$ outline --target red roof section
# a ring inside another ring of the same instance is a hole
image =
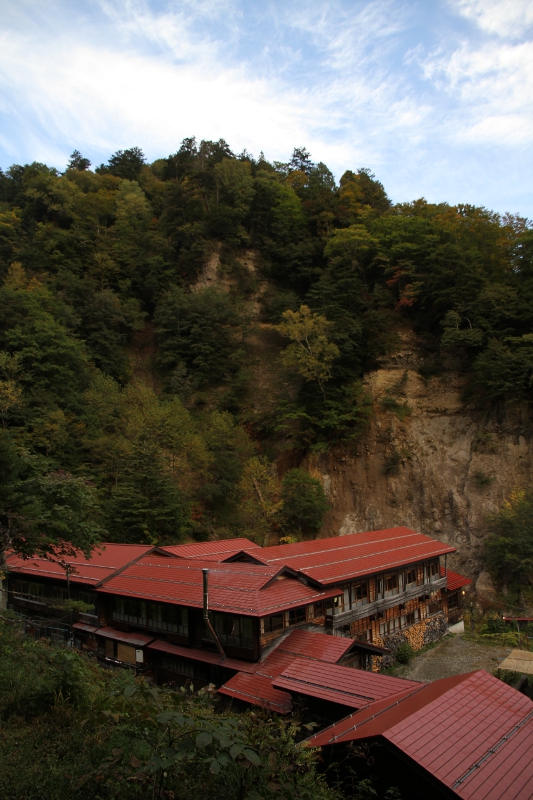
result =
[[[355,644],[353,639],[334,636],[322,633],[295,629],[287,637],[281,641],[274,652],[284,652],[296,656],[317,659],[333,664],[338,662],[350,649]]]
[[[222,561],[245,550],[250,551],[256,549],[261,549],[261,547],[245,537],[221,540],[206,542],[196,542],[179,545],[167,546],[160,547],[158,549],[180,558],[191,559],[201,559],[205,561]]]
[[[419,683],[398,678],[380,675],[367,671],[339,665],[303,659],[295,659],[272,683],[274,687],[344,705],[354,709],[360,709],[376,701],[420,685]]]
[[[121,569],[154,549],[152,545],[136,545],[109,543],[103,543],[95,548],[88,560],[81,551],[75,556],[60,557],[60,560],[72,566],[75,571],[70,572],[70,581],[94,585],[111,576]],[[59,564],[44,558],[36,557],[29,559],[24,559],[14,554],[10,554],[7,558],[9,569],[14,572],[62,580],[66,581],[66,573],[64,568]]]
[[[163,556],[150,555],[129,567],[100,587],[99,591],[116,595],[122,595],[201,608],[203,604],[202,568],[209,567],[209,609],[259,617],[313,603],[339,594],[339,590],[326,590],[313,588],[304,584],[296,578],[283,575],[279,566],[260,565],[245,563],[224,564],[186,559],[174,559]]]
[[[462,587],[468,585],[472,584],[472,580],[460,574],[449,569],[445,570],[441,565],[440,572],[442,577],[447,576],[447,591],[453,591]]]
[[[446,678],[373,704],[308,739],[310,745],[323,745],[382,736],[411,758],[465,800],[525,800],[533,795],[533,766],[530,755],[533,745],[533,701],[484,671],[480,670],[468,674]]]
[[[404,527],[351,534],[346,536],[330,538],[264,548],[253,553],[253,557],[269,564],[284,564],[323,584],[333,583],[381,571],[385,571],[449,553],[455,552],[456,548],[442,543],[430,537]]]
[[[96,630],[96,635],[106,638],[141,647],[145,646],[154,639],[154,635],[147,635],[136,632],[131,633],[117,630],[111,627],[103,627]]]
[[[148,645],[148,649],[162,652],[182,658],[222,666],[231,669],[247,672],[253,672],[256,668],[256,663],[252,663],[231,658],[224,658],[217,652],[212,652],[205,650],[177,645],[163,640],[157,639]]]
[[[229,680],[225,685],[218,690],[221,694],[283,714],[290,713],[292,709],[292,701],[289,692],[273,688],[271,677],[259,673],[251,674],[240,672]]]
[[[328,665],[336,664],[355,642],[350,639],[297,629],[293,631],[262,661],[255,665],[254,675],[243,676],[240,672],[217,690],[222,694],[282,713],[289,713],[292,709],[292,701],[289,693],[273,687],[273,679],[286,670],[298,657],[313,660],[319,659]]]

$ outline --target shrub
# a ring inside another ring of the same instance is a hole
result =
[[[409,642],[404,642],[400,644],[396,653],[396,660],[401,664],[406,664],[410,662],[414,655],[414,650]]]

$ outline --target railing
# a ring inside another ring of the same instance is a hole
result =
[[[79,622],[98,627],[99,621],[98,615],[89,613],[79,612],[78,616],[79,618]]]
[[[437,580],[401,590],[394,596],[379,599],[359,608],[343,612],[333,614],[331,618],[333,627],[337,627],[357,620],[362,619],[401,604],[425,594],[429,594],[438,590],[446,588],[446,576]]]

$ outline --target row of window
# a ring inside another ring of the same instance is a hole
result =
[[[11,579],[9,585],[10,590],[14,597],[31,601],[45,603],[51,600],[67,600],[67,591],[66,587],[60,587],[53,585],[18,579]],[[77,593],[77,599],[95,608],[96,606],[95,597],[93,593],[81,591]]]
[[[119,621],[163,631],[188,635],[188,615],[187,608],[165,604],[150,602],[129,598],[113,598],[112,609],[112,619]]]
[[[376,578],[376,588],[377,597],[371,597],[371,587],[369,581],[361,581],[344,586],[343,596],[335,599],[333,607],[328,613],[340,612],[358,609],[367,605],[374,599],[379,600],[397,595],[403,590],[412,588],[423,583],[431,583],[440,578],[440,567],[438,561],[425,563],[419,576],[417,567],[413,566],[404,571],[396,572]]]
[[[252,649],[254,644],[253,637],[253,618],[232,616],[225,614],[214,612],[211,615],[212,625],[221,643],[237,647]],[[206,631],[207,638],[212,638],[210,632]]]
[[[391,634],[397,631],[411,626],[420,620],[420,613],[419,609],[415,609],[413,612],[397,617],[395,617],[380,624],[380,634],[383,635]]]

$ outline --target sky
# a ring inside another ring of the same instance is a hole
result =
[[[38,160],[63,170],[73,149],[78,149],[97,166],[117,150],[140,146],[150,161],[178,151],[182,138],[225,139],[236,154],[245,149],[257,157],[262,150],[268,160],[288,161],[294,147],[307,147],[314,161],[326,163],[338,180],[346,169],[371,168],[395,203],[424,197],[431,202],[467,203],[533,218],[533,0],[94,0],[0,0],[0,168]]]

